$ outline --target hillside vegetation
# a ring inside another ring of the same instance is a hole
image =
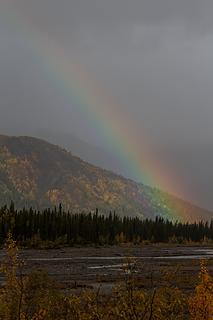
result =
[[[192,221],[197,220],[208,220],[212,218],[212,213],[208,211],[192,205],[187,202],[154,188],[149,187],[124,178],[112,172],[97,167],[88,163],[73,155],[69,152],[59,147],[38,139],[27,137],[16,137],[0,136],[0,205],[9,204],[13,200],[18,208],[33,206],[35,208],[40,209],[57,206],[62,202],[64,208],[73,212],[87,211],[92,211],[96,208],[103,212],[116,211],[117,214],[152,218],[156,216],[160,216],[167,218],[179,219]]]

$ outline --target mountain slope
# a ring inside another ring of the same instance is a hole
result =
[[[28,137],[16,137],[0,136],[0,204],[3,205],[13,200],[18,207],[29,206],[40,208],[57,205],[61,202],[64,207],[73,211],[87,210],[93,210],[97,207],[103,211],[116,210],[117,213],[125,215],[135,215],[147,217],[153,217],[157,215],[172,218],[180,218],[186,220],[211,219],[212,213],[192,205],[184,201],[153,188],[139,184],[108,171],[99,168],[89,164],[74,156],[65,150],[41,140]]]
[[[96,166],[117,172],[122,172],[124,171],[120,164],[116,156],[108,153],[104,150],[98,147],[88,143],[78,138],[74,135],[69,133],[55,132],[48,131],[43,129],[34,135],[39,138],[50,142],[56,145],[58,145],[72,151],[73,154]]]

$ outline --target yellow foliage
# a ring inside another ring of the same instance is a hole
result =
[[[190,298],[189,299],[189,308],[191,316],[191,319],[196,320],[212,320],[213,318],[213,281],[212,277],[208,274],[208,271],[206,267],[206,264],[203,260],[201,263],[200,280],[200,282],[195,289],[195,294]]]
[[[36,271],[26,276],[22,276],[21,270],[22,266],[18,258],[18,250],[15,243],[9,234],[5,247],[7,255],[2,265],[1,270],[5,277],[5,284],[0,290],[0,319],[3,320],[182,320],[186,319],[197,320],[213,320],[213,283],[212,279],[208,273],[205,263],[201,262],[200,281],[191,297],[186,297],[181,290],[171,284],[176,273],[166,273],[164,280],[166,284],[162,286],[154,285],[148,290],[142,290],[138,287],[136,268],[136,262],[129,260],[125,265],[125,269],[126,279],[123,284],[114,288],[111,294],[104,296],[100,294],[100,289],[96,292],[92,291],[86,291],[79,295],[64,294],[53,280],[44,272],[40,271]]]

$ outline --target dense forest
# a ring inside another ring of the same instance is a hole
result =
[[[140,219],[136,217],[121,217],[111,212],[107,215],[100,214],[97,208],[95,213],[88,213],[74,214],[70,212],[65,212],[61,205],[53,210],[49,209],[38,211],[30,209],[15,210],[13,202],[9,207],[5,206],[0,209],[0,243],[3,244],[9,232],[18,243],[25,246],[37,247],[42,243],[65,245],[83,244],[112,245],[122,243],[134,243],[149,242],[153,243],[162,242],[171,242],[175,243],[194,242],[213,241],[213,220],[209,222],[188,223],[174,222],[158,217],[154,220],[148,219]]]

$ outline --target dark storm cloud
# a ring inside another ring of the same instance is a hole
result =
[[[213,160],[213,145],[212,141],[213,131],[212,121],[213,117],[213,92],[212,88],[213,78],[213,0],[207,0],[96,0],[3,0],[0,4],[0,19],[4,16],[5,9],[23,19],[23,24],[29,25],[39,31],[47,34],[57,43],[65,48],[68,56],[77,56],[81,64],[87,68],[109,93],[121,102],[120,112],[129,112],[140,135],[147,135],[157,151],[158,156],[164,161],[170,170],[178,172],[187,188],[194,190],[191,199],[200,204],[213,208],[213,202],[210,189],[213,179],[209,174]],[[1,131],[13,134],[39,134],[40,130],[45,128],[49,131],[70,133],[71,132],[93,144],[103,145],[104,142],[97,139],[95,131],[70,103],[63,93],[52,84],[40,63],[30,50],[27,42],[5,17],[0,22],[0,109],[1,113],[0,122]]]

